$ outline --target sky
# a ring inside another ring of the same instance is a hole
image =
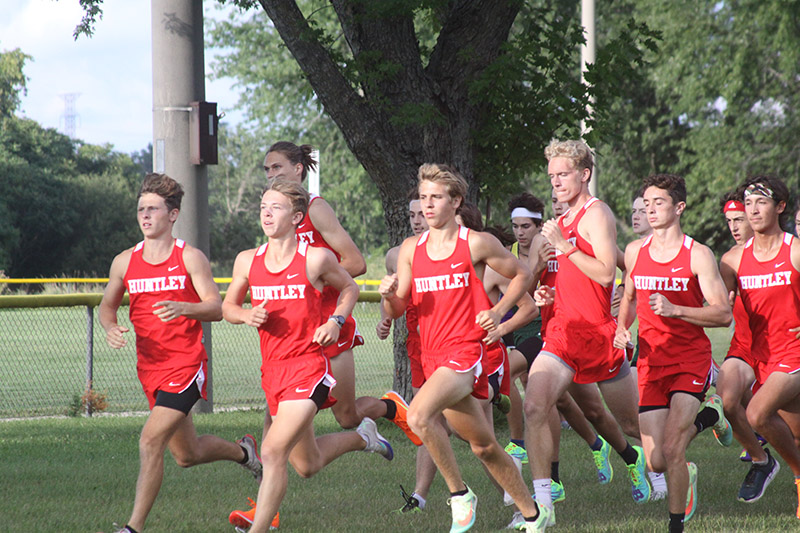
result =
[[[72,36],[74,28],[81,21],[82,13],[78,0],[4,0],[0,16],[0,52],[19,48],[34,59],[27,62],[24,71],[28,79],[26,96],[22,98],[20,115],[33,119],[42,125],[64,131],[65,100],[62,95],[78,93],[75,103],[76,118],[76,138],[92,144],[112,144],[115,150],[128,153],[145,149],[152,140],[152,77],[150,0],[108,0],[103,3],[103,19],[99,21],[91,38],[80,36],[76,42]],[[223,79],[212,82],[206,79],[206,101],[217,102],[218,112],[225,111],[227,123],[235,123],[241,115],[231,109],[239,97],[230,87],[232,81]],[[206,75],[210,72],[208,65],[214,54],[205,51]],[[215,15],[209,6],[216,3],[206,0],[206,17]]]

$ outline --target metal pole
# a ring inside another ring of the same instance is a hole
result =
[[[210,242],[208,222],[208,183],[207,170],[204,165],[191,165],[189,156],[190,101],[205,101],[204,78],[203,8],[201,0],[151,0],[153,93],[154,171],[167,174],[182,184],[185,193],[179,218],[175,225],[175,235],[210,256]],[[203,327],[206,350],[209,358],[207,381],[208,402],[199,402],[198,411],[211,412],[213,408],[211,369],[211,325],[204,322]]]
[[[585,76],[588,64],[594,64],[596,60],[596,42],[595,19],[595,0],[582,0],[581,23],[584,29],[585,37],[585,42],[581,47],[581,77],[584,84],[586,83]],[[598,173],[596,161],[592,174],[592,178],[589,184],[589,190],[592,195],[596,196],[598,192]],[[586,122],[582,120],[580,126],[582,138],[588,131]],[[593,98],[587,106],[587,114],[591,117],[593,113]]]
[[[86,371],[86,392],[91,392],[93,385],[93,306],[87,306],[87,348]],[[88,400],[85,407],[86,412],[86,416],[91,417],[93,409],[92,402]],[[91,399],[90,398],[87,394],[87,400]]]

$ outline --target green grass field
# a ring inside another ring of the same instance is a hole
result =
[[[144,416],[98,416],[88,417],[0,421],[0,532],[27,530],[81,532],[110,531],[112,522],[124,523],[131,509],[138,466],[137,438],[144,422]],[[312,480],[302,480],[291,470],[289,491],[282,507],[282,531],[389,531],[394,532],[447,531],[450,518],[445,485],[438,476],[432,488],[426,513],[410,517],[390,513],[402,505],[398,484],[413,489],[415,449],[398,429],[385,421],[379,421],[379,429],[395,445],[396,459],[390,463],[377,456],[357,453],[340,458]],[[0,417],[25,416],[63,411],[73,395],[82,391],[85,373],[86,311],[81,308],[0,311]],[[791,473],[785,465],[762,501],[747,506],[734,500],[748,466],[738,460],[739,447],[721,448],[707,431],[692,444],[688,458],[699,465],[699,508],[686,530],[708,532],[731,531],[754,532],[793,531],[799,527],[794,515],[796,500]],[[621,459],[614,457],[615,479],[609,486],[598,485],[589,449],[572,431],[563,433],[560,462],[568,500],[556,506],[558,532],[645,532],[666,530],[666,502],[634,504]],[[255,497],[256,487],[249,475],[237,465],[219,463],[181,470],[167,457],[164,484],[148,523],[148,531],[232,531],[226,516],[235,508],[247,508],[247,496]],[[233,440],[246,433],[261,434],[263,395],[259,385],[257,336],[249,328],[222,323],[213,330],[215,395],[217,408],[245,405],[253,409],[194,416],[199,432],[212,433]],[[98,328],[94,329],[96,389],[108,392],[111,411],[143,410],[147,407],[135,376],[135,355],[132,347],[119,351],[108,350]],[[379,394],[391,385],[392,367],[391,346],[374,338],[375,304],[359,304],[356,314],[367,344],[356,352],[358,394]],[[453,442],[465,479],[480,497],[475,532],[501,530],[512,516],[465,445]],[[730,330],[708,330],[718,362],[726,351]],[[324,411],[316,419],[317,434],[338,431],[330,411]],[[503,419],[497,423],[498,438],[504,445],[509,434]]]
[[[124,523],[131,510],[138,467],[137,438],[144,420],[143,416],[46,419],[0,422],[0,531],[51,531],[80,532],[110,531],[112,522]],[[396,456],[392,463],[372,454],[352,453],[337,460],[312,479],[301,479],[290,469],[289,490],[281,508],[281,530],[319,532],[387,531],[393,532],[446,531],[449,527],[446,487],[438,475],[432,488],[425,513],[409,517],[390,513],[402,505],[398,483],[413,489],[415,449],[400,431],[386,421],[379,421],[380,430],[394,444]],[[739,448],[720,448],[709,432],[702,434],[690,447],[689,458],[699,465],[699,505],[695,518],[687,524],[687,531],[716,533],[721,531],[764,532],[796,530],[794,485],[790,471],[784,467],[762,500],[750,505],[735,502],[735,495],[748,467],[737,459]],[[615,476],[610,485],[598,485],[590,452],[583,441],[571,430],[563,433],[560,462],[567,500],[556,505],[557,525],[554,532],[637,532],[666,531],[666,502],[634,504],[621,459],[614,455]],[[231,532],[226,515],[235,508],[247,508],[246,496],[255,497],[256,486],[249,474],[232,463],[217,463],[185,469],[177,467],[167,453],[164,483],[148,522],[148,532]],[[465,478],[479,497],[478,516],[473,532],[499,531],[512,516],[463,442],[452,441]],[[258,434],[264,417],[260,410],[194,416],[199,433],[212,433],[232,440],[248,432]],[[323,411],[316,419],[317,434],[338,430],[329,411]],[[498,439],[506,443],[507,430],[503,421],[497,424]],[[523,475],[529,482],[531,473],[526,468]]]

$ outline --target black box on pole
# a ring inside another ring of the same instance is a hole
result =
[[[209,165],[218,163],[218,118],[216,110],[217,103],[212,102],[190,102],[191,109],[190,116],[190,163],[197,165]]]

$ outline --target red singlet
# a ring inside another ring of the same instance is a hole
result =
[[[649,300],[651,295],[657,293],[663,295],[674,305],[689,307],[703,307],[704,298],[698,281],[691,268],[691,250],[695,240],[684,234],[683,243],[675,259],[663,263],[655,261],[648,252],[653,236],[646,238],[639,251],[631,276],[636,289],[637,311],[639,323],[639,342],[640,350],[639,361],[652,366],[664,366],[680,363],[711,361],[711,344],[702,327],[690,323],[680,318],[658,316],[651,310]]]

